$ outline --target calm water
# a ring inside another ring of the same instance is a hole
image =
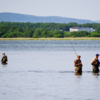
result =
[[[93,74],[92,71],[92,67],[90,63],[93,58],[94,58],[95,54],[100,52],[100,41],[85,41],[87,40],[82,41],[78,41],[73,41],[23,41],[0,41],[0,53],[1,57],[4,51],[7,55],[9,60],[7,65],[4,65],[0,64],[0,100],[100,100],[100,78],[99,73],[97,74]],[[81,55],[81,59],[83,64],[83,71],[82,75],[75,75],[74,70],[74,63],[73,63],[76,58],[75,51],[74,53],[71,43],[72,42],[77,54]]]

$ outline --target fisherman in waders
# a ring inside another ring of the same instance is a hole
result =
[[[78,55],[77,54],[77,58],[74,62],[75,70],[76,73],[82,73],[82,66],[83,66],[81,61],[80,58],[82,56]]]
[[[3,55],[1,59],[2,64],[3,63],[6,63],[8,60],[6,55],[4,54],[6,53],[1,54]]]
[[[99,65],[100,63],[98,59],[99,55],[100,54],[96,54],[94,59],[92,60],[91,64],[93,67],[93,73],[98,73],[99,71]]]

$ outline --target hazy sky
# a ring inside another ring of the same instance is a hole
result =
[[[11,12],[25,14],[40,16],[55,16],[68,17],[82,19],[96,20],[100,20],[100,0],[0,0],[0,12]]]

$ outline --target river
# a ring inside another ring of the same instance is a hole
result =
[[[26,40],[20,41],[22,40],[12,41],[8,40],[10,41],[5,40],[7,41],[0,41],[0,58],[4,52],[8,57],[8,63],[9,64],[5,65],[0,64],[0,100],[100,100],[100,77],[100,73],[96,74],[93,74],[92,71],[91,61],[95,56],[95,54],[100,52],[100,40],[70,40],[72,41],[66,40],[56,40],[48,41],[36,40],[38,41],[32,40]],[[81,59],[83,64],[83,71],[82,75],[75,75],[74,66],[74,61],[76,58],[76,53],[75,55],[74,48],[78,55],[81,55]]]

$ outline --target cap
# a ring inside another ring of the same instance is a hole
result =
[[[99,54],[96,54],[96,56],[99,56]]]
[[[77,57],[82,57],[79,55],[77,55]]]

